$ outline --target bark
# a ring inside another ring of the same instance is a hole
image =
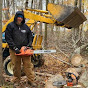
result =
[[[62,1],[62,6],[63,4],[63,0]]]
[[[9,9],[6,11],[6,15],[7,13],[6,18],[8,21],[9,19]],[[9,8],[9,4],[9,0],[7,0],[7,8]]]
[[[3,64],[2,59],[2,29],[1,31],[2,27],[2,0],[0,0],[0,85],[1,87],[4,83],[3,74],[3,65],[2,62]]]
[[[44,44],[46,50],[47,48],[47,24],[45,24],[45,33]]]
[[[15,2],[16,4],[15,0],[13,0],[13,11],[12,15],[14,15],[15,11]]]
[[[31,2],[31,10],[33,6],[33,0]]]
[[[80,50],[81,50],[87,46],[88,46],[88,44],[85,44],[81,46],[76,49],[75,49],[74,53],[80,54]]]
[[[78,0],[75,0],[74,6],[76,6],[77,8]]]
[[[54,34],[53,29],[54,29],[54,25],[51,25],[51,34]],[[54,3],[55,1],[56,0],[52,0],[51,3]]]
[[[28,8],[28,0],[26,0],[25,7],[25,9]]]
[[[52,0],[51,3],[54,3],[55,0]]]
[[[44,44],[46,50],[47,48],[47,24],[45,24],[45,33]],[[47,7],[49,0],[46,0],[46,9],[47,11]]]
[[[81,11],[81,8],[82,0],[79,0],[79,8]]]
[[[77,43],[81,41],[81,39],[82,29],[80,29],[79,27],[77,28],[72,29],[72,40],[74,44],[73,44],[75,49],[79,47],[80,46],[80,42],[77,46]],[[78,3],[78,0],[75,0],[74,6],[77,7]],[[81,11],[81,0],[79,0],[79,8]],[[80,49],[79,52],[80,54]]]
[[[40,33],[38,33],[42,35],[42,23],[40,21]],[[40,0],[39,4],[40,2],[40,8],[42,11],[42,0]],[[41,12],[40,15],[42,15]]]
[[[84,26],[83,23],[81,29],[82,27],[82,41],[84,41],[85,35],[85,33],[83,29]],[[82,6],[81,10],[84,14],[84,1],[82,4],[83,8]]]

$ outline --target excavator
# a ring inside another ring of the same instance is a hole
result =
[[[56,24],[54,25],[64,27],[69,29],[74,28],[76,28],[80,26],[80,24],[82,24],[85,20],[86,22],[86,18],[82,12],[76,7],[67,6],[63,5],[60,5],[49,3],[47,6],[48,11],[41,10],[37,9],[31,9],[27,8],[24,10],[22,10],[26,19],[27,19],[26,23],[31,30],[33,30],[33,29],[38,21],[39,22],[50,24]],[[2,42],[3,40],[2,46],[3,50],[4,66],[5,71],[7,75],[12,76],[13,74],[13,67],[11,63],[11,59],[9,53],[9,47],[5,40],[5,31],[8,24],[14,20],[14,15],[12,18],[11,16],[11,20],[10,18],[3,27],[2,30],[2,40],[3,38]],[[38,50],[42,50],[42,42],[43,36],[39,34],[34,34],[33,32],[33,39],[32,46],[34,51]],[[35,67],[41,66],[44,62],[42,58],[42,54],[38,52],[39,53],[35,53],[31,55],[32,61]],[[48,51],[44,51],[42,52],[47,53],[51,51],[46,52]],[[32,13],[35,12],[37,13]]]

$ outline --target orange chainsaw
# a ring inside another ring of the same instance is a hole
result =
[[[22,56],[27,56],[35,54],[39,54],[48,53],[55,53],[57,51],[55,50],[33,50],[28,47],[26,48],[24,45],[20,50],[21,53],[15,55]]]
[[[53,86],[56,86],[62,88],[62,86],[67,85],[69,87],[73,86],[78,84],[78,79],[79,79],[75,74],[68,72],[64,73],[66,74],[67,80],[62,80],[53,82]],[[74,81],[75,80],[77,81]],[[66,86],[66,88],[67,88],[67,87]]]

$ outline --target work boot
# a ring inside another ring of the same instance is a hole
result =
[[[20,86],[20,81],[17,81],[13,83],[13,87],[14,86],[13,88],[15,88]]]
[[[33,82],[28,81],[28,84],[33,87],[36,87],[36,84]]]
[[[20,85],[20,79],[16,77],[13,77],[11,81],[13,84],[14,88],[15,88]]]
[[[19,83],[20,81],[20,79],[16,77],[13,77],[11,80],[12,83]]]

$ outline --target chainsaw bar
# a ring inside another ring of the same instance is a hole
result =
[[[47,53],[55,53],[57,51],[55,50],[34,50],[34,54],[38,54]]]
[[[59,81],[57,81],[53,82],[53,86],[62,86],[67,84],[66,81],[62,80],[61,82]]]
[[[35,54],[39,54],[48,53],[55,53],[57,51],[55,50],[36,50],[26,49],[25,51],[25,47],[22,47],[20,51],[21,53],[15,55],[25,56],[23,55],[27,56]]]

